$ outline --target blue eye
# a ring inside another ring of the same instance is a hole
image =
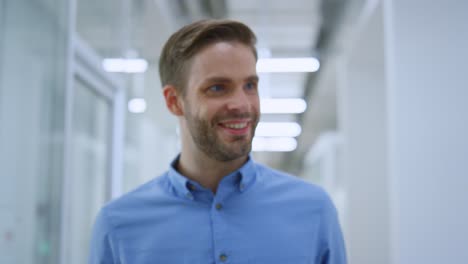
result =
[[[209,91],[215,92],[219,92],[223,90],[225,88],[221,85],[214,85],[210,87],[209,86]]]
[[[247,90],[254,90],[256,87],[255,83],[250,82],[246,84],[245,87]]]

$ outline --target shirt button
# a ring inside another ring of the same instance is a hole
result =
[[[244,190],[245,186],[242,182],[239,186],[239,187],[241,191]]]
[[[189,184],[188,186],[191,191],[195,191],[196,190],[196,186],[192,184]]]
[[[193,200],[194,198],[192,194],[191,193],[187,193],[186,196],[188,199]]]
[[[227,256],[225,254],[221,254],[219,257],[220,261],[223,262],[227,261]]]
[[[217,203],[215,207],[217,210],[221,210],[222,208],[222,204],[218,203]]]

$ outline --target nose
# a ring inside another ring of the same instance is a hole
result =
[[[251,99],[244,89],[242,87],[240,88],[235,90],[231,95],[228,100],[227,106],[228,110],[233,111],[244,112],[248,112],[250,109]]]

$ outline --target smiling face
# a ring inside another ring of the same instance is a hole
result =
[[[187,74],[186,91],[181,101],[183,112],[182,120],[183,146],[184,150],[196,155],[197,151],[201,151],[209,157],[219,161],[229,161],[248,156],[251,149],[251,144],[259,117],[259,99],[257,87],[258,79],[256,72],[256,60],[251,48],[245,45],[234,42],[218,42],[204,48],[192,58]]]

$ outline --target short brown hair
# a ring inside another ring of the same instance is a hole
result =
[[[255,47],[256,41],[256,36],[250,28],[244,24],[240,22],[229,20],[221,20],[209,19],[195,22],[183,27],[172,35],[164,45],[159,62],[159,72],[162,86],[170,84],[175,86],[177,90],[183,94],[185,93],[186,71],[192,57],[203,48],[211,44],[224,41],[231,42],[237,42],[250,46],[257,60],[257,52]]]

